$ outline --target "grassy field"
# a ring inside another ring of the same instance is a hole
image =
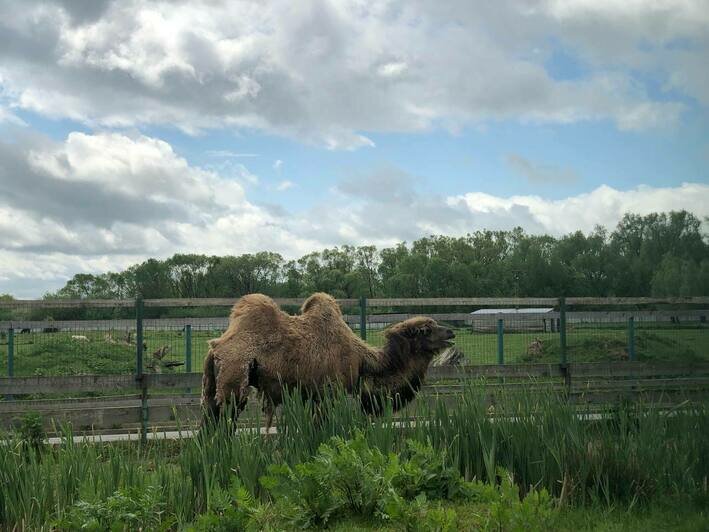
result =
[[[638,329],[635,333],[636,360],[653,360],[669,362],[684,361],[709,360],[709,327],[701,328],[675,328]],[[573,362],[616,361],[628,359],[627,347],[628,345],[626,329],[593,328],[569,328],[567,335],[567,361]],[[503,335],[504,363],[558,362],[560,358],[560,339],[558,333],[524,332],[508,332]],[[497,335],[493,333],[484,333],[474,332],[467,328],[456,328],[456,347],[463,351],[470,363],[489,364],[497,363],[498,357]],[[384,345],[383,331],[369,331],[368,340],[374,345]],[[533,347],[536,342],[540,348],[535,351]]]
[[[135,371],[135,333],[128,338],[126,331],[77,331],[68,332],[15,334],[14,375],[62,375],[128,373]],[[636,359],[643,361],[683,362],[709,360],[709,327],[683,328],[638,328],[635,334]],[[617,361],[628,359],[627,342],[627,331],[623,329],[600,328],[596,329],[572,327],[567,332],[567,361],[572,362]],[[560,341],[557,333],[509,332],[504,335],[504,363],[558,362],[560,358]],[[473,332],[468,328],[456,328],[456,344],[471,364],[497,364],[497,334]],[[153,353],[161,349],[166,350],[163,360],[184,363],[186,349],[184,333],[180,330],[146,330],[144,336],[146,347],[144,354],[144,364],[147,368],[154,359]],[[201,371],[203,359],[207,351],[207,340],[220,336],[221,331],[193,329],[192,334],[192,371]],[[7,338],[0,338],[0,375],[7,375]],[[372,345],[381,346],[384,340],[382,330],[369,330],[367,339]],[[185,371],[184,364],[169,371]],[[87,340],[71,339],[77,335],[84,336]]]
[[[339,396],[323,402],[322,423],[312,423],[312,405],[287,397],[277,435],[266,438],[255,432],[233,432],[227,421],[195,439],[147,444],[65,444],[57,448],[45,447],[32,420],[26,422],[18,435],[5,436],[5,444],[0,446],[0,523],[6,528],[77,530],[219,530],[291,530],[301,528],[328,528],[337,530],[705,530],[707,525],[709,460],[709,406],[700,404],[669,417],[651,406],[622,405],[611,418],[591,422],[580,419],[574,409],[556,396],[519,398],[497,405],[498,418],[489,419],[479,384],[470,384],[457,404],[421,405],[417,417],[429,420],[394,429],[390,411],[377,423],[371,423],[349,399]]]

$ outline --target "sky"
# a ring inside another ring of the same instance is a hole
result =
[[[527,232],[559,235],[600,225],[612,229],[624,214],[687,209],[703,219],[709,214],[709,0],[555,0],[490,2],[485,0],[298,1],[4,0],[0,2],[0,292],[31,299],[61,287],[73,274],[117,271],[151,257],[164,258],[178,252],[232,255],[269,250],[293,259],[311,251],[344,244],[386,246],[432,234],[461,235],[478,230],[524,228]]]

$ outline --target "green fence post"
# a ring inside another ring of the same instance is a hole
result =
[[[14,329],[9,327],[8,332],[8,354],[7,365],[8,377],[14,377]]]
[[[504,323],[503,319],[498,319],[497,324],[497,360],[500,365],[504,364],[504,342],[503,338],[504,334]]]
[[[185,326],[185,371],[189,374],[192,370],[192,328],[190,323]]]
[[[565,365],[567,362],[567,354],[566,331],[566,306],[565,297],[559,298],[560,318],[559,326],[560,340],[560,362]]]
[[[135,302],[136,316],[136,379],[139,383],[141,388],[141,426],[140,439],[143,444],[147,443],[148,420],[148,398],[147,381],[143,372],[143,355],[144,351],[143,346],[144,343],[143,332],[144,303],[142,297],[138,297]]]
[[[634,361],[636,356],[635,349],[635,336],[634,317],[628,317],[628,356],[630,361]]]
[[[191,324],[186,324],[184,329],[185,335],[185,373],[192,373],[192,328]],[[192,393],[192,388],[187,388],[185,393]]]
[[[7,334],[8,343],[7,346],[7,356],[8,354],[7,365],[8,377],[14,377],[14,329],[9,327]],[[10,395],[6,395],[4,400],[12,400],[14,396]]]
[[[362,339],[366,341],[367,337],[367,298],[363,296],[360,299],[360,335]]]
[[[137,298],[135,302],[136,316],[136,377],[141,378],[143,374],[143,356],[144,352],[143,345],[144,341],[143,336],[143,326],[144,304],[142,298]]]

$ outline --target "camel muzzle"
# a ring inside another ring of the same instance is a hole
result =
[[[454,345],[454,344],[451,340],[455,339],[455,333],[450,329],[445,328],[444,334],[443,343],[445,347],[450,347]]]

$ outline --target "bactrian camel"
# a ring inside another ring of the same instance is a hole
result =
[[[440,326],[431,318],[415,317],[394,325],[385,331],[385,344],[383,348],[373,348],[362,340],[348,327],[335,300],[327,294],[317,292],[303,303],[300,315],[292,316],[280,310],[272,299],[262,294],[253,294],[242,297],[233,307],[228,328],[219,339],[212,340],[204,365],[202,403],[208,414],[217,417],[228,401],[233,400],[233,416],[237,417],[247,403],[250,386],[263,394],[267,425],[271,425],[274,409],[281,404],[283,388],[297,388],[315,401],[332,383],[337,383],[349,393],[359,394],[364,411],[374,414],[381,414],[381,405],[377,397],[386,396],[392,398],[394,409],[399,409],[414,398],[422,383],[430,362],[439,351],[450,346],[455,335],[450,329]]]

